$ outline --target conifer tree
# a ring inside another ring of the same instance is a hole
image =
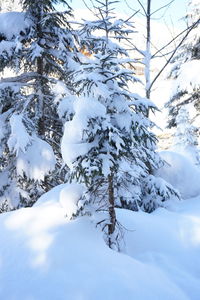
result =
[[[62,80],[66,80],[66,75],[70,70],[68,63],[73,55],[71,51],[74,47],[73,38],[67,18],[72,15],[72,11],[66,0],[44,0],[40,1],[24,0],[20,2],[23,8],[23,13],[10,13],[10,17],[16,19],[18,31],[14,28],[7,30],[0,25],[0,31],[2,38],[0,44],[0,58],[1,72],[7,67],[13,69],[15,76],[1,80],[0,85],[1,112],[0,119],[2,126],[0,159],[1,163],[0,172],[0,200],[1,210],[12,209],[21,206],[32,205],[41,194],[62,181],[64,176],[60,172],[62,161],[60,153],[60,139],[62,135],[62,123],[57,113],[58,101],[52,89]],[[54,7],[58,4],[67,4],[67,11],[58,13]],[[1,16],[5,20],[5,15]],[[7,12],[6,19],[9,16]]]
[[[132,22],[116,19],[113,14],[112,1],[106,0],[104,1],[96,1],[98,18],[94,21],[85,21],[80,31],[80,42],[91,56],[87,57],[79,55],[81,66],[71,75],[73,84],[78,96],[71,104],[69,120],[65,125],[65,130],[62,142],[62,153],[64,160],[70,169],[68,176],[69,182],[79,182],[85,186],[85,192],[77,207],[77,214],[87,214],[92,215],[96,212],[102,212],[106,214],[97,222],[102,226],[108,246],[116,249],[119,230],[115,211],[115,207],[124,207],[136,210],[141,208],[149,212],[153,210],[174,193],[173,189],[163,183],[162,190],[159,180],[149,173],[150,168],[155,169],[163,163],[155,151],[155,137],[149,130],[152,124],[147,117],[147,110],[156,108],[153,103],[129,91],[128,83],[138,81],[128,66],[133,62],[124,48],[118,42],[123,41],[132,30]],[[157,203],[157,199],[160,195],[161,202]]]
[[[168,124],[170,128],[176,126],[176,117],[181,107],[190,103],[192,103],[196,110],[197,115],[199,115],[200,109],[199,103],[200,99],[199,97],[200,85],[199,75],[200,61],[200,16],[200,0],[193,0],[188,2],[188,12],[186,18],[188,24],[188,28],[195,24],[194,28],[193,28],[185,41],[178,51],[178,53],[172,62],[172,69],[170,74],[170,78],[174,80],[175,88],[170,100],[166,105],[169,110],[169,119]]]
[[[174,143],[173,147],[177,153],[178,152],[179,152],[184,154],[188,156],[194,163],[199,165],[200,163],[200,152],[198,148],[198,141],[197,134],[198,128],[192,125],[190,119],[189,112],[186,106],[182,106],[179,111],[178,116],[177,114],[176,121],[177,127],[174,138]]]

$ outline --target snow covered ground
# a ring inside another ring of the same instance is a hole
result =
[[[132,299],[141,300],[183,300],[187,299],[199,300],[200,291],[200,196],[182,201],[171,206],[170,210],[158,209],[152,214],[122,210],[117,210],[118,218],[122,225],[126,227],[124,239],[124,253],[118,253],[111,250],[106,246],[102,238],[102,234],[94,226],[86,216],[71,222],[65,217],[67,206],[59,202],[60,193],[65,185],[61,185],[44,195],[34,207],[22,209],[0,215],[0,299],[9,300],[109,300],[128,300]]]

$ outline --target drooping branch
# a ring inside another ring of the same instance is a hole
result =
[[[24,73],[18,76],[3,78],[0,80],[0,84],[5,83],[26,83],[32,80],[37,78],[39,76],[38,73],[34,72],[30,72],[28,73]]]
[[[175,0],[171,0],[170,2],[157,9],[151,13],[151,16],[156,13],[165,8],[170,6]]]

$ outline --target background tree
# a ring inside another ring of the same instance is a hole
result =
[[[152,21],[157,17],[159,12],[162,12],[168,9],[175,0],[169,1],[164,5],[154,9],[152,7],[155,1],[149,0],[145,1],[137,0],[137,2],[140,8],[138,11],[135,9],[133,3],[130,3],[126,0],[127,7],[136,14],[140,14],[145,21],[146,27],[146,32],[144,36],[145,48],[138,47],[138,43],[134,42],[131,39],[129,42],[131,45],[133,50],[138,53],[140,58],[137,60],[144,65],[144,80],[145,94],[148,99],[151,99],[151,93],[156,83],[159,79],[163,73],[166,68],[172,61],[177,52],[184,42],[190,33],[196,27],[198,23],[197,19],[192,21],[186,28],[171,38],[161,47],[157,46],[157,42],[155,46],[152,40],[153,31],[152,30]],[[158,71],[152,76],[152,64],[155,59],[157,59],[156,69],[158,67]]]
[[[188,2],[188,13],[186,17],[187,22],[190,29],[193,24],[193,29],[187,37],[183,44],[180,48],[176,56],[172,62],[172,69],[170,74],[170,78],[174,80],[174,91],[170,100],[166,105],[169,110],[169,120],[168,122],[170,128],[176,126],[176,117],[181,107],[191,103],[196,110],[196,114],[195,119],[199,114],[200,108],[199,104],[200,100],[199,96],[200,84],[199,76],[200,60],[200,36],[199,32],[200,20],[199,16],[200,10],[200,1],[196,0]]]
[[[176,123],[177,125],[175,134],[174,139],[174,143],[173,147],[176,152],[179,152],[184,154],[188,156],[194,163],[199,165],[200,163],[200,153],[198,147],[198,135],[197,137],[198,128],[192,125],[190,119],[189,112],[186,106],[181,106],[181,107],[176,118]]]

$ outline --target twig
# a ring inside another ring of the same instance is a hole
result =
[[[157,9],[150,14],[150,16],[151,16],[164,8],[168,7],[176,0],[173,0],[168,3]]]
[[[200,21],[200,19],[199,19],[189,27],[185,29],[182,31],[171,40],[161,48],[152,55],[152,59],[153,58],[160,52],[165,48],[171,44],[173,42],[184,33],[192,30]],[[186,38],[187,36],[189,34],[186,34]]]
[[[172,54],[162,68],[155,77],[151,83],[149,87],[150,90],[157,79],[159,77],[166,67],[170,62],[179,48],[183,43],[184,41],[195,26],[199,23],[200,19],[194,23],[189,29],[185,35],[179,43],[175,49]]]

